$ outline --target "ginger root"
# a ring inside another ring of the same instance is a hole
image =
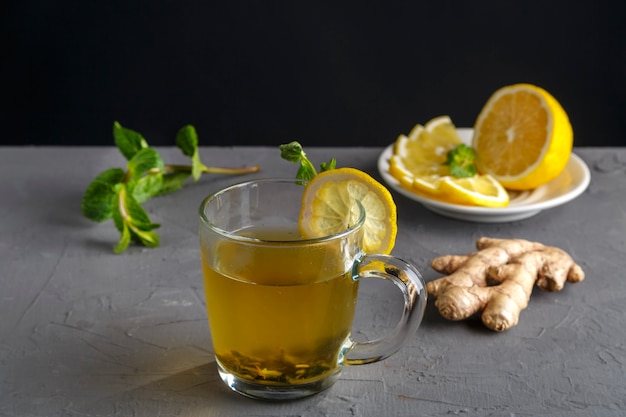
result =
[[[534,284],[546,291],[558,291],[562,289],[566,281],[574,283],[584,280],[584,273],[581,267],[564,251],[556,247],[546,246],[540,243],[519,239],[501,239],[482,237],[475,242],[478,251],[464,256],[448,255],[436,258],[431,262],[432,269],[448,275],[427,283],[427,292],[437,298],[435,304],[442,316],[451,320],[462,320],[482,311],[482,320],[486,327],[495,331],[501,332],[517,325],[521,311],[527,307]]]

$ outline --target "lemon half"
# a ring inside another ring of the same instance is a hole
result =
[[[508,189],[521,190],[533,189],[554,179],[563,171],[569,159],[573,144],[573,132],[567,114],[557,100],[544,89],[530,84],[514,84],[495,91],[485,104],[475,123],[472,144],[478,155],[476,163],[480,172],[491,175]]]

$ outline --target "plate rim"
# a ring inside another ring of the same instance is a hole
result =
[[[572,152],[565,169],[574,174],[578,169],[582,174],[582,178],[572,188],[561,194],[542,201],[499,208],[488,207],[468,206],[443,202],[419,195],[404,188],[399,181],[389,174],[389,159],[393,152],[393,142],[381,152],[378,158],[378,170],[384,181],[396,191],[428,208],[435,207],[437,213],[465,219],[469,216],[473,216],[482,219],[489,217],[508,217],[528,214],[527,218],[542,211],[567,203],[582,194],[587,188],[590,182],[591,174],[587,165],[579,156]],[[473,128],[456,128],[460,135],[465,136],[472,133]]]

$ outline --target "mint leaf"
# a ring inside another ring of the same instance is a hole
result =
[[[176,144],[180,149],[185,156],[191,157],[197,152],[198,144],[198,136],[194,126],[190,125],[186,125],[179,130],[176,136],[175,141]]]
[[[296,175],[296,178],[302,180],[310,180],[317,175],[317,173],[315,169],[311,163],[307,160],[302,160],[299,168]]]
[[[333,158],[327,163],[324,162],[320,164],[320,171],[322,172],[330,170],[336,169],[336,160],[337,159]]]
[[[469,166],[451,166],[450,169],[450,174],[455,177],[458,178],[462,178],[473,177],[477,172],[475,166],[471,165]]]
[[[122,200],[123,207],[120,211],[122,215],[123,220],[130,225],[132,225],[141,230],[151,230],[159,227],[159,225],[152,223],[147,213],[135,198],[129,193],[127,192],[123,194]],[[133,229],[131,226],[131,236]]]
[[[89,219],[97,222],[101,222],[108,219],[112,216],[116,201],[115,198],[117,193],[115,186],[122,182],[125,174],[123,170],[119,168],[111,168],[98,175],[90,184],[87,188],[83,196],[81,207],[83,215]]]
[[[128,226],[122,222],[120,239],[114,248],[114,253],[118,254],[124,252],[128,247],[130,243],[131,239],[130,230]]]
[[[301,145],[297,141],[293,141],[287,144],[279,145],[279,148],[281,152],[281,157],[289,162],[300,163],[300,166],[296,174],[296,178],[302,180],[311,180],[317,173],[317,172],[314,166],[308,158]],[[321,164],[321,169],[322,171],[330,169],[334,169],[336,163],[334,159],[327,163]]]
[[[305,154],[301,145],[297,141],[293,141],[287,144],[279,145],[279,148],[281,152],[281,157],[286,160],[290,162],[296,163],[300,163],[302,159],[306,158],[306,154]]]
[[[122,127],[118,121],[113,123],[113,134],[116,146],[128,161],[125,171],[119,168],[112,168],[98,175],[88,186],[81,202],[81,210],[88,219],[99,222],[112,218],[114,224],[121,234],[119,240],[114,248],[115,253],[122,253],[133,241],[149,247],[159,246],[159,237],[153,230],[160,226],[151,222],[148,215],[140,205],[154,196],[170,193],[181,188],[191,175],[196,182],[204,173],[229,174],[247,174],[259,171],[260,167],[256,165],[239,168],[213,167],[206,166],[201,162],[198,150],[198,134],[192,125],[183,126],[177,134],[176,143],[183,153],[191,158],[191,165],[165,165],[157,151],[150,147],[141,134],[133,130]]]
[[[178,171],[164,173],[162,177],[162,182],[161,186],[157,195],[164,195],[173,192],[182,188],[185,182],[191,175],[190,172]]]
[[[205,167],[203,163],[201,162],[198,150],[198,136],[195,128],[191,125],[186,125],[178,131],[176,138],[176,144],[181,150],[184,155],[191,157],[192,163],[192,170],[191,174],[195,182],[200,178]]]
[[[127,177],[131,180],[137,180],[148,171],[153,169],[161,172],[164,168],[164,164],[158,152],[151,148],[143,148],[135,154],[127,164]]]
[[[141,203],[146,201],[152,197],[161,194],[161,190],[163,182],[163,178],[164,174],[160,171],[157,171],[146,174],[137,180],[128,182],[129,190],[136,200]]]
[[[474,162],[476,158],[476,153],[473,148],[464,144],[460,144],[452,150],[447,153],[447,158],[444,164],[450,167],[450,172],[452,176],[459,178],[473,177],[477,172],[477,170]]]
[[[140,243],[149,248],[158,247],[160,242],[158,234],[152,231],[146,230],[137,229],[135,230],[131,229],[131,233],[134,234],[134,237],[137,242]]]
[[[118,193],[117,199],[118,203],[114,211],[113,216],[114,223],[116,227],[122,234],[120,240],[114,249],[115,253],[123,252],[127,247],[131,240],[142,244],[148,247],[156,247],[159,243],[159,236],[151,230],[159,227],[159,225],[151,222],[148,215],[131,193],[129,193],[126,187],[121,187]]]
[[[142,149],[147,148],[148,144],[141,134],[133,130],[122,127],[120,123],[116,121],[113,126],[113,134],[116,145],[122,154],[129,160],[134,157],[134,155]]]

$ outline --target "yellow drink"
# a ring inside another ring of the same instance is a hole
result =
[[[300,242],[288,242],[299,238],[297,231],[276,229],[257,229],[247,229],[242,235],[274,242],[261,245],[222,240],[210,248],[202,241],[202,260],[207,307],[215,354],[221,365],[230,372],[245,380],[279,384],[304,384],[338,371],[342,355],[351,344],[349,338],[357,297],[358,283],[351,278],[351,269],[356,247],[341,241],[305,245]]]
[[[303,205],[303,181],[291,179],[259,179],[232,185],[210,195],[201,203],[199,234],[208,316],[219,375],[223,382],[235,392],[253,398],[277,400],[294,399],[316,394],[328,388],[337,381],[343,365],[361,365],[380,361],[396,352],[420,325],[426,303],[425,283],[415,268],[400,259],[385,255],[364,253],[362,242],[365,237],[365,210],[362,204],[354,205],[359,214],[351,226],[338,232],[332,216],[317,225],[327,231],[325,236],[309,240],[302,239],[300,233]],[[404,295],[404,309],[400,322],[389,336],[363,343],[352,340],[350,335],[357,299],[358,281],[372,278],[389,280],[395,283]]]

